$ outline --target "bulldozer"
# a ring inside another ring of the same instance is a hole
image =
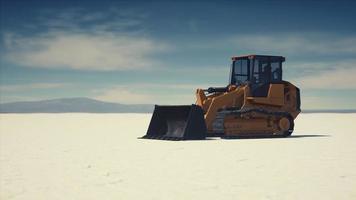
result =
[[[286,58],[282,56],[254,55],[247,55],[245,56],[236,56],[232,57],[232,61],[229,79],[229,84],[225,87],[210,87],[207,89],[196,89],[196,100],[195,104],[189,105],[155,105],[154,111],[146,134],[141,138],[150,139],[177,140],[202,140],[208,137],[234,138],[267,137],[287,137],[291,135],[294,129],[294,120],[301,111],[300,89],[290,82],[282,80],[282,64]]]

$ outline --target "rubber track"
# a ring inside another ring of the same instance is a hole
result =
[[[226,109],[219,111],[218,112],[215,119],[213,123],[213,129],[214,133],[219,134],[223,134],[224,132],[224,120],[227,115],[233,115],[240,116],[241,114],[245,114],[254,112],[263,114],[268,115],[272,115],[280,117],[289,117],[289,113],[285,112],[275,111],[270,111],[263,109],[255,108],[237,109],[231,108],[227,108],[229,109]]]

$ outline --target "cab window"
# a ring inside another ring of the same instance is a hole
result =
[[[281,81],[281,71],[280,62],[272,62],[271,65],[271,77],[272,75],[271,80],[274,81]]]
[[[234,62],[233,66],[232,81],[230,81],[234,84],[240,85],[241,84],[249,80],[249,60],[245,59],[241,59]]]
[[[268,59],[264,60],[260,59],[260,60],[255,59],[254,62],[253,69],[251,70],[252,72],[252,78],[251,82],[254,83],[267,83],[281,81],[282,77],[281,62],[279,61],[272,62]]]

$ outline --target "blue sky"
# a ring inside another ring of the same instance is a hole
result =
[[[304,109],[356,109],[356,42],[356,3],[352,1],[283,1],[279,0],[265,1],[96,1],[31,1],[1,0],[1,18],[0,45],[1,73],[0,102],[6,102],[71,97],[88,97],[112,102],[127,103],[187,104],[194,102],[196,88],[205,88],[211,86],[223,86],[227,84],[231,56],[245,54],[262,54],[281,55],[287,57],[284,66],[284,79],[290,81],[302,89],[302,105]]]

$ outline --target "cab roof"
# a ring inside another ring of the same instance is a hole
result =
[[[261,59],[263,60],[268,59],[278,61],[276,60],[284,62],[285,61],[285,57],[281,56],[277,56],[265,55],[260,55],[250,54],[250,55],[234,56],[232,58],[233,62],[234,61],[242,59]]]

